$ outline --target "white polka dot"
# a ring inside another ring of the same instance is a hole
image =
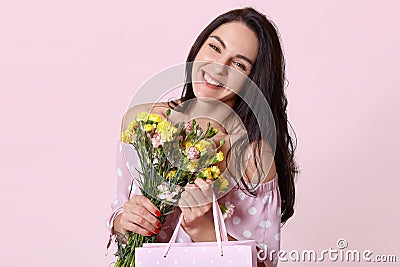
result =
[[[113,202],[113,205],[117,205],[119,202],[117,199]]]
[[[178,241],[178,243],[184,243],[183,239],[181,238],[179,238]]]
[[[189,250],[185,248],[184,251],[185,252],[187,253],[188,251]]]
[[[257,213],[257,209],[254,207],[252,207],[248,209],[248,213],[251,215],[255,215]]]
[[[167,235],[165,231],[163,230],[161,230],[159,234],[159,237],[162,239],[166,239]]]
[[[264,228],[269,228],[271,226],[271,222],[267,220],[266,221],[264,220],[259,223],[259,227]]]
[[[228,263],[232,263],[232,260],[228,260]]]
[[[270,195],[265,195],[267,196],[264,196],[262,200],[264,204],[266,204],[270,198]]]
[[[202,252],[206,252],[206,249],[204,248],[202,248]]]
[[[196,262],[197,261],[193,260],[192,263],[195,264]]]
[[[173,262],[175,263],[176,266],[178,263],[178,261]]]
[[[249,261],[247,258],[246,263],[250,263],[250,259]]]
[[[122,152],[122,144],[119,144],[119,151]]]
[[[238,195],[241,200],[243,200],[245,197],[246,196],[245,193],[241,192],[238,194]]]
[[[117,173],[119,177],[122,177],[122,172],[118,167],[117,169]]]
[[[243,236],[246,238],[250,238],[252,234],[250,231],[246,230],[243,232]]]
[[[232,220],[232,222],[234,225],[238,225],[241,221],[241,218],[237,216],[234,216]]]
[[[276,241],[279,241],[280,239],[280,233],[275,234],[275,237],[274,237]]]
[[[156,264],[159,265],[160,263],[161,262],[157,261]]]
[[[211,260],[210,263],[213,264],[214,262],[215,261]]]
[[[146,252],[151,253],[152,251],[150,249]]]
[[[278,207],[277,210],[277,216],[281,216],[281,207]]]

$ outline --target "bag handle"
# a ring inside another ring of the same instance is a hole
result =
[[[214,227],[216,235],[217,245],[221,256],[223,256],[222,244],[222,240],[223,242],[227,242],[228,240],[226,228],[223,218],[223,216],[218,204],[218,203],[215,195],[213,191],[213,198],[212,205],[213,215]],[[175,243],[179,229],[180,226],[183,219],[183,215],[182,213],[179,217],[178,222],[173,233],[169,242],[166,248],[163,256],[166,257],[169,251],[172,244],[173,243]]]

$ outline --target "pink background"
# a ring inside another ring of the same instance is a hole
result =
[[[227,1],[158,1],[143,1],[139,4],[132,1],[1,1],[0,8],[0,32],[1,166],[0,197],[1,219],[0,266],[84,266],[108,266],[113,256],[104,257],[104,249],[107,238],[104,222],[109,213],[115,190],[115,148],[118,137],[121,118],[135,91],[146,79],[163,69],[183,62],[194,39],[211,20],[221,13],[233,8],[250,5],[266,13],[277,25],[282,36],[287,64],[289,118],[298,136],[297,159],[302,170],[297,182],[297,197],[295,216],[283,227],[282,248],[289,251],[293,249],[312,249],[319,251],[336,246],[337,238],[346,238],[350,249],[370,249],[376,254],[396,254],[400,259],[399,170],[399,88],[400,36],[398,32],[400,4],[396,1]],[[285,266],[309,266],[310,263],[286,263]],[[323,265],[334,264],[327,261]]]

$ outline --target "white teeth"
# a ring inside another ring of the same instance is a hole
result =
[[[205,71],[203,76],[206,81],[211,84],[217,86],[222,86],[222,84],[214,80],[209,76],[208,75]]]

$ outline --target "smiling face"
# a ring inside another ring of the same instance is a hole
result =
[[[213,31],[203,44],[195,58],[192,70],[193,90],[196,97],[205,99],[209,98],[221,101],[232,107],[236,98],[236,94],[241,88],[248,76],[251,72],[257,56],[259,43],[256,34],[244,24],[240,22],[231,22],[223,24]]]

